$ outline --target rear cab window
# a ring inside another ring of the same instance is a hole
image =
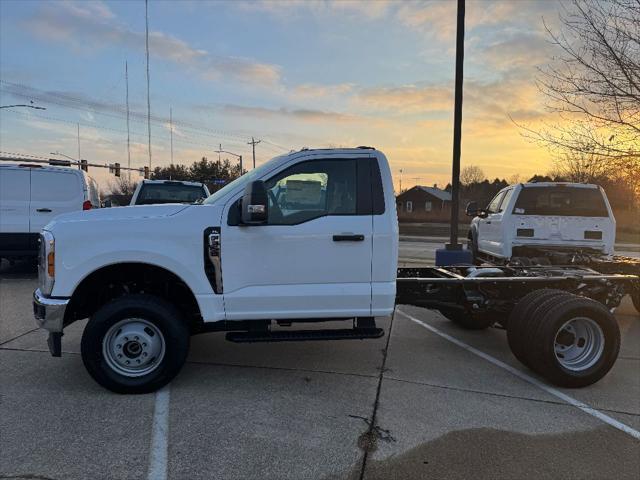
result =
[[[157,184],[143,184],[140,189],[138,196],[136,200],[136,205],[171,203],[192,203],[202,198],[206,198],[207,196],[203,186],[197,185],[190,185],[174,182],[168,182]]]
[[[596,217],[608,217],[609,213],[602,195],[599,189],[592,188],[561,186],[554,186],[550,187],[526,187],[521,190],[514,207],[513,214],[524,215],[563,216]]]

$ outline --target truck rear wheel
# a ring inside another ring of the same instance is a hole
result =
[[[583,387],[595,383],[607,374],[617,359],[620,346],[620,332],[617,322],[608,309],[598,302],[587,298],[577,297],[566,301],[563,297],[555,297],[548,302],[546,314],[540,318],[535,332],[531,335],[526,354],[530,368],[556,385],[571,388]]]
[[[82,359],[87,370],[94,380],[105,388],[118,393],[135,394],[152,392],[169,383],[177,374],[185,362],[189,347],[190,332],[179,311],[171,304],[161,298],[150,295],[138,294],[124,296],[112,301],[101,308],[91,317],[84,330],[81,343]]]
[[[540,289],[529,293],[522,298],[516,305],[510,314],[507,323],[507,336],[509,347],[516,358],[522,363],[527,365],[527,361],[525,351],[529,340],[526,335],[526,326],[535,321],[531,317],[532,313],[542,304],[551,298],[563,295],[568,295],[566,291],[555,289]]]

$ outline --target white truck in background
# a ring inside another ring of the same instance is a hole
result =
[[[193,203],[198,200],[203,200],[210,196],[207,186],[202,183],[196,182],[172,180],[148,180],[146,179],[139,182],[131,198],[130,205],[144,205],[174,203]]]
[[[479,208],[475,201],[467,205],[466,214],[473,217],[468,234],[469,246],[476,261],[486,260],[496,263],[506,263],[518,259],[526,263],[526,259],[546,257],[545,254],[583,252],[613,256],[616,232],[616,222],[605,191],[599,185],[558,182],[540,182],[511,185],[499,191],[485,208]]]
[[[497,322],[507,328],[511,349],[520,360],[553,383],[571,388],[589,385],[604,377],[616,360],[620,344],[619,329],[612,313],[624,294],[639,288],[637,275],[604,275],[579,267],[554,267],[538,269],[463,266],[398,269],[398,227],[392,178],[386,156],[371,147],[303,150],[274,158],[222,188],[204,201],[191,204],[142,205],[130,208],[105,209],[59,216],[45,227],[41,234],[38,289],[34,293],[33,305],[36,322],[49,333],[48,347],[53,356],[61,356],[63,330],[77,320],[89,318],[81,339],[81,355],[87,371],[102,386],[118,393],[143,393],[156,390],[172,380],[186,360],[191,335],[207,332],[226,332],[228,340],[238,342],[369,339],[381,337],[385,331],[376,327],[375,318],[392,314],[397,303],[436,309],[462,328],[483,329]],[[340,321],[349,328],[291,330],[292,324],[319,324]]]

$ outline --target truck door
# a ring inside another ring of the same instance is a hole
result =
[[[506,192],[502,191],[495,196],[486,208],[487,216],[479,219],[478,226],[478,248],[482,251],[494,255],[498,255],[500,250],[498,243],[499,239],[501,220],[501,215],[499,212],[499,207]]]
[[[231,220],[238,205],[237,199],[227,206],[223,218],[230,217],[226,226],[223,221],[221,240],[221,258],[226,318],[232,320],[260,318],[290,319],[301,318],[370,316],[371,306],[372,219],[370,204],[365,206],[363,193],[370,187],[362,181],[369,181],[368,169],[364,178],[360,162],[367,166],[368,159],[313,159],[291,165],[265,180],[269,198],[268,224],[256,226],[242,226]]]
[[[29,221],[29,208],[30,168],[21,168],[0,168],[0,251],[8,252],[27,252],[30,248]]]

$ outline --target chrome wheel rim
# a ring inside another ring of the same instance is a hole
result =
[[[103,339],[103,355],[109,367],[117,373],[127,377],[138,377],[146,375],[157,369],[164,357],[166,349],[163,334],[155,325],[146,320],[138,318],[127,318],[116,323],[108,330]]]
[[[556,359],[565,369],[573,371],[583,371],[593,366],[602,356],[604,349],[605,339],[604,334],[600,326],[595,321],[590,318],[584,317],[577,317],[569,320],[558,330],[554,340],[554,348]]]

